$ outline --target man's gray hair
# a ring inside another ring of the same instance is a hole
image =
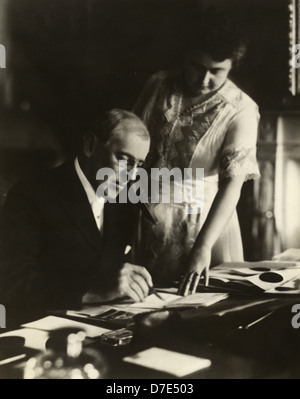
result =
[[[90,129],[98,138],[102,142],[107,142],[117,134],[122,123],[130,122],[134,129],[134,133],[145,140],[149,140],[150,136],[147,128],[142,120],[138,116],[131,112],[126,110],[115,108],[98,117],[93,123]]]

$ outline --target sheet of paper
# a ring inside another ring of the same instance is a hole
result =
[[[125,357],[123,360],[126,362],[149,368],[176,376],[177,377],[183,377],[208,367],[211,365],[211,361],[209,359],[201,358],[172,351],[155,347],[142,351],[130,356]]]
[[[99,315],[113,308],[109,305],[94,305],[96,306],[91,306],[85,307],[80,310],[68,310],[66,314],[72,316],[80,316],[84,317],[86,316],[90,317],[94,317]]]
[[[235,271],[236,269],[240,270],[241,269],[247,269],[255,272],[256,271],[260,271],[257,269],[280,269],[290,267],[299,267],[300,265],[300,264],[296,262],[286,261],[279,261],[269,260],[269,261],[247,262],[225,262],[211,269],[210,272],[216,271],[218,270]]]
[[[215,268],[210,271],[210,279],[227,283],[227,288],[234,287],[241,290],[248,287],[250,288],[259,289],[269,293],[279,293],[280,289],[277,288],[296,278],[300,279],[300,266],[299,262],[267,261],[260,262],[252,262],[224,263]],[[281,291],[287,293],[298,293],[296,292],[291,292],[297,290],[297,284],[295,290],[286,287],[286,289]]]
[[[210,273],[210,278],[218,278],[222,280],[222,281],[239,280],[244,281],[247,274],[240,275],[239,273],[237,274],[229,272],[231,271],[226,272],[225,270],[212,270]],[[256,272],[254,275],[257,274]]]
[[[14,336],[21,337],[25,338],[25,343],[24,345],[25,347],[37,350],[45,350],[46,348],[45,346],[47,341],[49,337],[49,333],[47,331],[43,331],[29,328],[22,328],[20,329],[19,329],[0,334],[0,337],[5,337]]]
[[[152,294],[147,297],[143,302],[131,304],[129,308],[159,309],[168,308],[193,307],[205,307],[215,303],[223,299],[227,298],[227,294],[221,293],[198,293],[184,297],[179,295],[159,292],[159,293],[163,300],[159,299],[156,295]]]
[[[167,305],[168,307],[187,306],[191,306],[206,307],[218,302],[228,297],[228,293],[194,293],[196,294],[185,296],[187,297],[181,297],[177,300]]]
[[[165,287],[160,287],[156,289],[158,293],[165,292],[163,293],[168,293],[177,294],[178,290],[179,289],[175,287],[171,287],[163,288]]]
[[[87,307],[80,310],[68,310],[66,314],[70,316],[74,316],[83,318],[99,316],[112,309],[126,311],[137,314],[139,313],[143,313],[148,310],[188,306],[195,307],[204,306],[209,306],[221,300],[225,299],[229,295],[222,293],[198,293],[184,297],[173,293],[159,291],[159,295],[164,299],[162,300],[154,294],[149,295],[143,302],[136,303],[128,302],[128,301],[117,303],[113,305],[104,305]],[[176,287],[172,292],[177,292]]]
[[[154,294],[147,296],[143,302],[133,303],[130,306],[130,308],[138,308],[157,309],[161,309],[165,307],[167,303],[169,303],[176,300],[176,299],[183,298],[180,296],[175,294],[165,293],[160,293],[160,296],[164,299],[162,300],[159,298]]]
[[[35,329],[47,331],[53,331],[60,328],[72,327],[79,328],[85,331],[87,336],[91,338],[100,336],[105,333],[111,330],[75,321],[55,316],[47,316],[47,317],[22,325],[22,327],[32,328]]]
[[[268,272],[260,273],[257,275],[245,278],[253,284],[266,291],[271,289],[282,285],[289,281],[299,277],[300,273],[299,269],[288,269],[284,270],[280,270]]]
[[[300,293],[300,278],[296,278],[280,286],[271,288],[271,289],[266,291],[267,294],[274,294],[293,295],[299,295]]]

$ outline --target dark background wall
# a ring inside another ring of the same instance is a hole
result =
[[[39,115],[50,126],[57,129],[79,112],[83,112],[102,104],[130,108],[145,80],[151,73],[159,69],[172,67],[179,64],[184,45],[190,39],[185,29],[193,20],[197,19],[206,3],[220,3],[223,7],[234,8],[239,15],[250,43],[247,57],[239,72],[234,74],[235,81],[257,101],[262,109],[282,108],[282,100],[288,89],[288,0],[225,0],[219,1],[177,0],[14,0],[8,3],[7,16],[7,28],[10,45],[8,51],[9,63],[8,67],[13,74],[13,106],[16,110],[30,102],[30,112]]]
[[[246,59],[239,71],[233,73],[232,79],[259,103],[261,112],[268,110],[281,110],[284,106],[284,100],[288,93],[288,67],[289,61],[288,38],[288,0],[81,0],[0,0],[3,14],[2,37],[0,43],[5,44],[7,53],[7,68],[0,70],[0,204],[4,202],[9,187],[21,176],[38,168],[51,166],[60,163],[67,156],[83,117],[102,107],[119,107],[130,109],[148,76],[156,70],[179,66],[185,45],[190,39],[186,29],[201,14],[203,7],[213,3],[232,10],[238,15],[249,42],[249,47]],[[246,243],[250,228],[247,209],[251,209],[252,185],[248,182],[243,189],[242,199],[239,206]]]

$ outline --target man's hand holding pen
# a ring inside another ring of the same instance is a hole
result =
[[[151,275],[149,273],[144,267],[127,263],[125,263],[121,270],[119,282],[119,288],[121,293],[126,295],[132,298],[135,302],[139,302],[144,300],[147,296],[153,294],[161,300],[163,300],[162,296],[157,292],[153,286]]]
[[[120,296],[128,296],[136,302],[144,301],[145,297],[149,295],[149,291],[153,288],[153,284],[151,275],[144,267],[136,265],[129,263],[124,263],[122,267],[119,272],[118,281],[118,287],[117,289]]]
[[[88,292],[83,296],[82,301],[83,304],[87,304],[110,301],[117,298],[130,297],[136,302],[141,302],[147,297],[153,288],[153,284],[151,276],[148,271],[144,267],[124,262],[120,269],[115,273],[109,277],[110,281],[105,281],[106,287],[102,287],[101,294],[96,292]]]
[[[109,281],[104,279],[104,283],[106,286],[102,287],[101,294],[96,292],[87,292],[82,299],[83,304],[87,304],[112,300],[118,298],[129,297],[136,302],[141,302],[146,298],[153,289],[152,277],[145,267],[144,267],[131,263],[131,246],[127,245],[124,252],[124,262],[118,270],[108,277]]]
[[[124,252],[124,258],[125,262],[120,270],[118,280],[118,290],[120,294],[124,296],[128,296],[136,302],[140,302],[144,300],[147,296],[155,291],[153,287],[152,277],[151,276],[147,269],[142,266],[136,265],[131,263],[131,246],[127,245]]]

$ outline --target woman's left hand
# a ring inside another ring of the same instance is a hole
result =
[[[204,285],[207,286],[209,277],[209,269],[211,258],[211,248],[201,247],[196,250],[192,251],[189,261],[188,269],[181,281],[179,286],[178,295],[186,296],[190,294],[194,294],[196,292],[197,286],[202,276],[204,277]]]

